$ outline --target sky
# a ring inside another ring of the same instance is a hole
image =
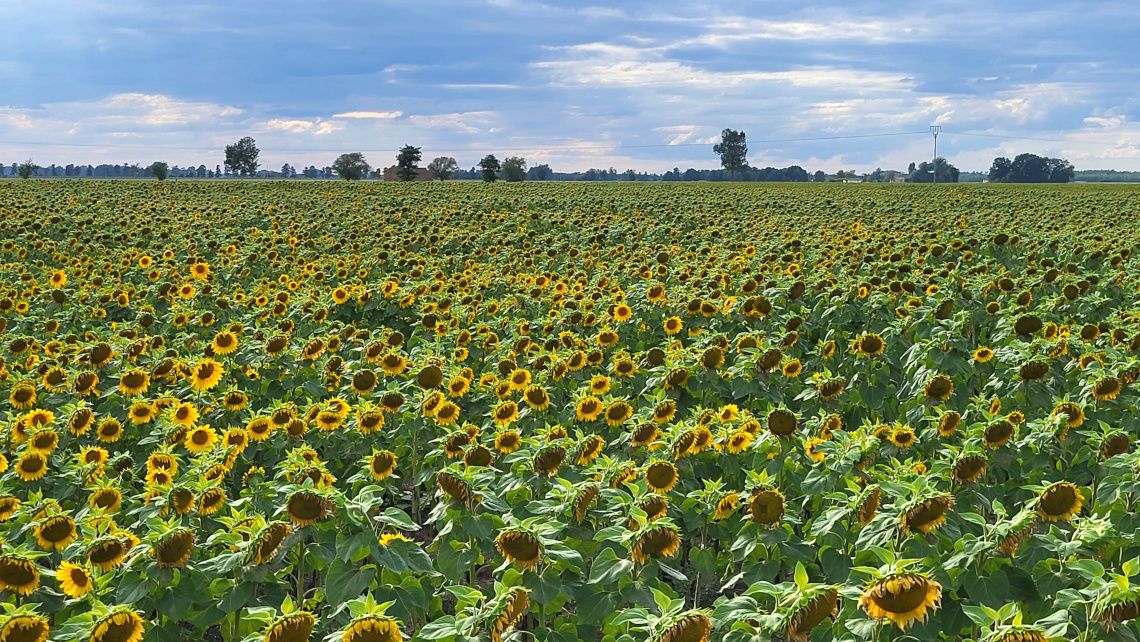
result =
[[[1140,63],[1133,52],[1140,27],[1140,2],[1126,1],[1051,2],[1047,0],[793,3],[658,0],[601,4],[515,0],[264,1],[157,3],[132,0],[65,1],[5,4],[0,20],[0,162],[74,163],[221,164],[224,145],[246,135],[256,138],[264,167],[328,165],[342,152],[362,151],[374,166],[389,166],[404,143],[422,147],[424,160],[449,155],[468,168],[485,154],[518,155],[564,172],[596,167],[652,171],[719,166],[711,147],[725,127],[746,131],[753,167],[799,165],[811,171],[899,169],[932,157],[931,124],[942,125],[938,153],[963,170],[987,170],[993,158],[1026,152],[1067,158],[1079,169],[1140,170]]]

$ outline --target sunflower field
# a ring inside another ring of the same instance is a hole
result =
[[[1140,640],[1140,393],[1140,188],[1120,187],[731,185],[6,181],[0,192],[0,642],[264,642],[533,641],[671,642],[828,641],[1116,642]]]

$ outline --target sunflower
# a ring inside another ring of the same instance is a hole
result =
[[[574,516],[577,524],[582,524],[586,519],[589,509],[598,498],[601,491],[599,484],[590,483],[583,486],[576,496],[574,503]]]
[[[912,573],[896,573],[880,579],[865,588],[859,600],[860,607],[873,619],[886,619],[897,625],[901,630],[905,630],[915,622],[924,621],[928,614],[938,608],[941,600],[942,588],[939,583],[923,575]]]
[[[556,445],[551,445],[542,449],[534,456],[533,463],[534,470],[539,473],[546,476],[551,476],[555,475],[565,459],[566,451],[563,447]]]
[[[92,543],[87,550],[87,561],[101,570],[106,571],[112,570],[121,564],[126,555],[128,548],[122,539],[118,537],[111,536],[101,538]]]
[[[13,615],[6,619],[0,629],[0,642],[45,642],[49,634],[49,625],[48,620],[37,614],[24,612],[26,613]]]
[[[530,600],[528,590],[519,586],[511,588],[501,597],[496,610],[491,612],[495,619],[491,622],[490,635],[492,642],[502,642],[503,636],[507,633],[522,619],[530,605]]]
[[[1080,405],[1070,402],[1064,402],[1056,406],[1051,415],[1057,417],[1064,416],[1066,429],[1078,428],[1084,423],[1085,417],[1084,410]]]
[[[650,447],[661,435],[659,428],[654,423],[644,423],[633,429],[630,435],[630,444],[636,447]]]
[[[211,343],[211,349],[215,354],[224,356],[235,352],[239,346],[239,342],[237,336],[228,330],[217,332]]]
[[[676,402],[670,400],[661,403],[656,406],[653,412],[652,418],[655,423],[660,424],[664,424],[670,422],[675,417],[677,409]]]
[[[542,559],[542,545],[534,535],[524,530],[514,529],[502,530],[495,540],[495,547],[506,560],[515,564],[524,571],[535,568]]]
[[[395,470],[397,462],[397,458],[391,451],[385,450],[374,451],[372,455],[367,458],[369,472],[373,479],[377,481],[383,480],[390,476]]]
[[[726,445],[727,452],[731,454],[738,454],[748,449],[752,443],[754,438],[753,434],[747,431],[740,430],[733,433],[729,438]]]
[[[605,440],[601,437],[597,435],[590,435],[580,443],[576,460],[579,465],[584,466],[588,465],[600,456],[604,449],[606,444]]]
[[[10,495],[2,495],[0,498],[0,523],[8,521],[19,509],[22,501],[17,497]]]
[[[993,350],[991,348],[984,346],[980,346],[973,351],[972,356],[973,360],[978,363],[987,363],[993,358],[994,354]]]
[[[499,403],[492,411],[492,419],[495,424],[500,427],[504,427],[509,425],[517,420],[519,416],[519,412],[517,404],[514,401],[508,400]]]
[[[378,377],[372,370],[366,369],[362,369],[354,374],[351,379],[351,387],[354,393],[358,395],[365,395],[370,393],[376,388],[378,381]]]
[[[699,611],[688,611],[675,617],[651,639],[651,642],[707,642],[712,629],[712,622],[708,616]]]
[[[201,425],[188,431],[185,436],[184,441],[184,445],[188,451],[193,455],[198,455],[212,450],[218,438],[216,431],[211,426]]]
[[[614,427],[619,426],[632,416],[633,410],[629,403],[623,400],[618,400],[613,402],[606,407],[604,412],[607,425]]]
[[[17,474],[22,481],[27,482],[35,481],[42,478],[46,475],[48,468],[46,455],[41,452],[31,451],[27,451],[18,458],[16,464],[16,470]]]
[[[932,400],[945,401],[949,399],[953,392],[954,388],[953,380],[949,376],[943,375],[936,375],[926,382],[924,389],[924,394],[926,398]]]
[[[789,410],[782,408],[777,408],[770,411],[767,417],[768,428],[770,432],[778,437],[786,437],[795,433],[798,427],[798,421],[796,416]]]
[[[132,369],[122,375],[119,382],[119,389],[124,395],[135,396],[145,393],[150,384],[150,376],[146,371],[138,369]]]
[[[471,382],[469,379],[461,376],[456,376],[449,381],[447,387],[448,395],[454,398],[460,398],[466,395],[470,388]]]
[[[38,568],[33,561],[10,555],[0,555],[0,589],[8,589],[21,596],[28,596],[40,586],[40,574]]]
[[[1121,432],[1117,432],[1105,438],[1101,446],[1100,453],[1102,458],[1106,459],[1131,451],[1131,440],[1128,434]]]
[[[595,397],[591,396],[585,396],[577,402],[575,411],[577,420],[584,422],[591,422],[597,419],[601,414],[604,408],[603,403]]]
[[[672,316],[665,319],[663,323],[663,328],[666,335],[672,336],[680,333],[683,328],[683,323],[680,317]]]
[[[1020,625],[1015,625],[1007,628],[1000,633],[993,637],[988,638],[989,642],[1050,642],[1050,637],[1046,635],[1044,631],[1037,627]]]
[[[203,492],[199,499],[198,506],[198,512],[206,517],[219,511],[225,504],[226,496],[225,489],[218,487],[214,487]]]
[[[1062,521],[1071,521],[1073,517],[1080,513],[1084,501],[1084,497],[1079,488],[1070,482],[1063,481],[1052,484],[1042,492],[1037,501],[1037,511],[1039,516],[1046,521],[1053,522]]]
[[[35,405],[37,397],[35,384],[29,381],[17,383],[12,389],[9,396],[9,401],[12,406],[17,409],[28,409]]]
[[[912,428],[905,426],[896,426],[888,436],[888,440],[898,449],[903,450],[909,449],[916,441],[916,434]]]
[[[712,519],[716,521],[722,520],[734,513],[740,507],[740,499],[738,494],[734,491],[730,491],[721,496],[717,501]]]
[[[79,598],[91,591],[93,579],[89,571],[82,566],[65,561],[56,569],[55,576],[64,594],[73,599]]]
[[[189,560],[195,545],[196,535],[192,529],[184,527],[173,530],[165,535],[152,548],[152,554],[160,568],[183,568]]]
[[[784,363],[782,367],[782,374],[788,378],[794,378],[800,375],[803,369],[802,364],[799,359],[790,359]]]
[[[1103,401],[1116,399],[1122,388],[1120,380],[1115,377],[1110,376],[1106,376],[1095,383],[1092,389],[1093,395],[1098,401]]]
[[[494,446],[501,454],[508,454],[517,451],[521,446],[521,436],[519,432],[515,430],[510,429],[498,432],[495,436],[494,441]]]
[[[292,522],[298,526],[307,526],[324,519],[329,515],[331,508],[326,498],[310,490],[301,489],[293,492],[289,497],[286,503],[286,510]]]
[[[466,502],[469,498],[471,494],[469,484],[462,478],[445,470],[437,473],[436,480],[442,494],[449,499],[462,502]]]
[[[293,528],[285,522],[275,521],[266,525],[254,540],[253,551],[253,564],[259,566],[271,562],[277,555],[285,539],[293,533]]]
[[[221,364],[214,360],[208,358],[200,361],[191,371],[187,378],[188,378],[191,388],[197,392],[202,392],[211,389],[219,383],[224,374],[224,370]]]
[[[398,353],[393,352],[389,352],[382,357],[380,361],[380,365],[383,372],[390,376],[398,375],[404,372],[408,366],[406,359]]]
[[[953,467],[953,478],[963,484],[976,482],[985,472],[987,464],[987,460],[985,456],[976,453],[974,454],[964,454],[955,461]]]
[[[906,535],[916,530],[924,534],[929,533],[941,527],[946,521],[946,514],[954,505],[953,497],[949,495],[942,495],[919,501],[900,515],[900,523]]]
[[[805,593],[800,596],[787,614],[786,634],[789,641],[796,642],[807,642],[813,629],[825,620],[833,617],[837,614],[839,607],[839,597],[837,589],[830,587],[820,587],[816,589]]]
[[[885,347],[885,343],[883,339],[879,334],[873,333],[868,333],[861,336],[855,340],[855,351],[861,356],[866,357],[877,356],[883,354]]]
[[[644,564],[652,557],[672,557],[679,551],[681,540],[675,527],[666,523],[658,525],[645,527],[634,538],[631,553],[631,559],[638,564]]]
[[[753,522],[769,528],[776,526],[784,514],[786,507],[784,495],[777,489],[765,486],[759,486],[752,491],[749,501],[750,518]]]
[[[1002,448],[1013,436],[1015,429],[1014,425],[1004,417],[990,422],[986,427],[983,434],[983,442],[986,447],[990,449]]]
[[[398,621],[393,618],[373,615],[364,615],[353,620],[344,630],[341,637],[341,642],[403,642],[403,636],[400,630]]]
[[[654,492],[661,494],[666,494],[677,484],[679,476],[676,467],[672,462],[666,461],[656,461],[649,465],[645,470],[645,477],[648,487]]]
[[[263,642],[308,642],[316,621],[314,616],[307,612],[298,612],[276,619],[266,630]]]
[[[92,509],[100,510],[106,513],[112,513],[116,512],[121,508],[122,502],[122,493],[117,488],[110,486],[104,486],[91,494],[89,498],[89,504]]]
[[[85,371],[76,375],[73,385],[75,391],[78,396],[83,397],[97,393],[96,387],[99,382],[99,377],[95,372],[89,371]]]

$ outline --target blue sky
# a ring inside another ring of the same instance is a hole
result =
[[[1140,26],[1140,2],[874,2],[810,3],[657,1],[599,4],[513,0],[388,2],[157,2],[89,1],[6,4],[0,22],[0,162],[150,162],[217,165],[224,145],[246,134],[257,138],[265,166],[328,164],[342,151],[364,151],[373,165],[389,165],[402,144],[422,146],[425,159],[448,154],[469,168],[486,152],[549,163],[558,171],[612,166],[652,171],[718,165],[710,146],[725,126],[748,132],[751,165],[800,165],[811,170],[900,168],[931,156],[930,123],[943,125],[938,151],[964,170],[985,170],[994,156],[1028,152],[1067,157],[1079,168],[1140,169],[1140,65],[1134,53]]]

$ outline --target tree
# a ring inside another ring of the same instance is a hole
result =
[[[815,182],[826,182],[826,174],[823,170],[818,170],[812,174],[812,180]]]
[[[160,181],[162,181],[166,179],[169,173],[170,169],[167,163],[162,161],[156,161],[148,167],[148,172],[154,176]]]
[[[525,180],[526,176],[527,164],[525,158],[514,156],[505,159],[502,164],[502,174],[504,179],[508,182],[521,182]]]
[[[397,158],[398,176],[401,181],[414,181],[417,175],[417,165],[422,156],[420,148],[409,145],[406,145],[400,149]]]
[[[232,144],[225,147],[225,164],[228,170],[241,176],[252,176],[257,172],[259,151],[253,138],[247,136]]]
[[[371,169],[362,153],[357,152],[343,154],[334,161],[332,167],[340,178],[344,180],[360,180],[366,177]]]
[[[545,181],[549,180],[553,177],[553,172],[548,164],[541,164],[530,167],[527,171],[526,180]]]
[[[722,167],[732,175],[748,165],[746,157],[748,151],[745,132],[726,128],[722,132],[722,141],[713,147],[714,153],[720,156]]]
[[[1064,159],[1043,157],[1028,153],[1023,153],[1015,157],[1012,161],[1003,157],[994,158],[989,174],[989,181],[994,182],[1031,183],[1063,183],[1071,181],[1074,176],[1074,169],[1071,163]]]
[[[434,158],[428,165],[427,169],[435,179],[443,181],[449,180],[455,173],[458,169],[457,161],[452,157],[446,157],[442,156]]]
[[[291,178],[292,168],[288,163],[284,163],[281,168],[280,173],[283,178]]]
[[[482,174],[482,181],[491,183],[495,181],[497,177],[497,173],[501,168],[500,161],[493,155],[488,153],[478,164]]]
[[[28,179],[39,169],[32,159],[27,159],[25,162],[19,165],[18,172],[19,176],[23,179]]]
[[[957,168],[950,164],[942,156],[935,159],[933,166],[930,162],[923,161],[916,168],[912,162],[913,169],[910,174],[909,181],[917,183],[930,183],[934,180],[936,168],[937,174],[937,182],[942,183],[955,183],[959,182],[959,176],[960,172]]]

